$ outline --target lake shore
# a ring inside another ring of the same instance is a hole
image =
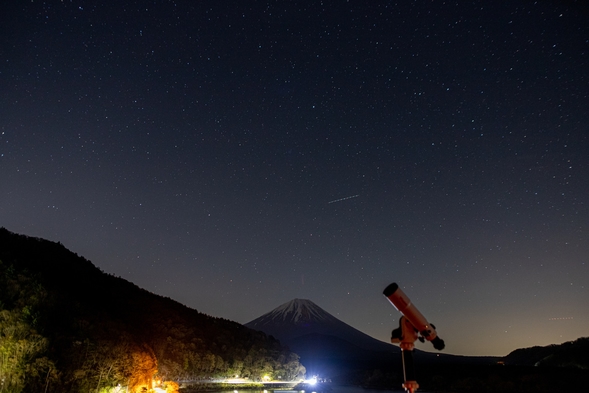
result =
[[[239,383],[213,382],[205,382],[199,383],[185,384],[181,386],[181,391],[186,393],[195,392],[227,391],[258,390],[293,390],[294,388],[299,382],[271,382],[265,383],[261,382]]]

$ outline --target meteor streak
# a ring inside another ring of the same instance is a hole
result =
[[[328,202],[328,204],[329,204],[342,201],[354,198],[359,196],[359,194],[357,195],[355,195],[342,198],[338,199]]]

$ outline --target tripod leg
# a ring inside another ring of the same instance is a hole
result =
[[[416,381],[415,369],[413,359],[413,350],[403,349],[402,352],[402,358],[404,378],[404,382],[403,387],[410,393],[414,393],[419,386]]]

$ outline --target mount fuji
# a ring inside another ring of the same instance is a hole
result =
[[[294,299],[282,305],[252,321],[245,324],[246,327],[261,331],[278,339],[284,344],[291,346],[299,342],[306,336],[327,336],[336,338],[362,349],[374,351],[395,351],[395,347],[390,344],[377,340],[341,321],[318,306],[310,300],[302,299]]]
[[[301,361],[307,368],[308,372],[321,374],[332,373],[336,370],[340,371],[370,367],[390,363],[397,363],[401,360],[399,348],[371,337],[336,318],[309,300],[303,299],[294,299],[255,319],[245,324],[246,327],[261,331],[278,339],[301,357]]]

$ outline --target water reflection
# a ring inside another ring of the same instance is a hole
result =
[[[340,386],[327,384],[324,386],[317,386],[317,389],[298,390],[286,389],[254,389],[232,390],[227,390],[209,391],[206,393],[322,393],[326,392],[331,393],[376,393],[399,392],[405,392],[402,388],[391,390],[384,390],[365,389],[361,387],[345,386]],[[419,390],[418,393],[428,393],[425,391]]]
[[[393,390],[385,390],[365,389],[361,387],[347,386],[341,386],[328,384],[318,386],[315,390],[310,389],[306,390],[278,389],[253,389],[206,391],[206,393],[325,393],[323,392],[332,393],[372,393],[405,392],[401,387]],[[419,389],[417,393],[429,393],[427,391]]]

